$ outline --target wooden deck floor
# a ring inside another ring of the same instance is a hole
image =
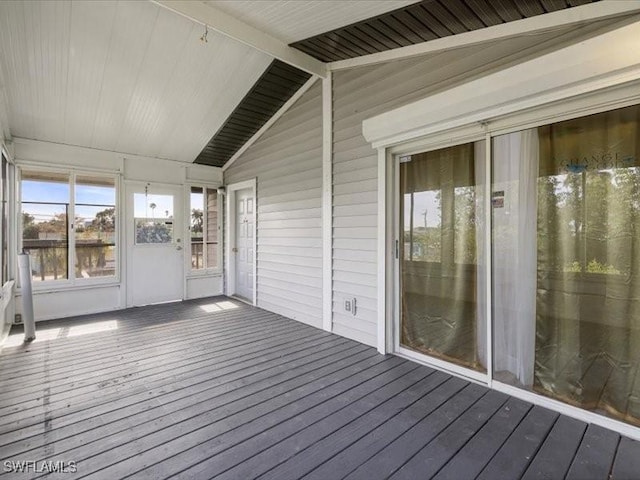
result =
[[[39,324],[38,341],[28,346],[6,347],[0,358],[0,470],[5,471],[16,462],[34,461],[38,471],[60,462],[76,461],[77,473],[53,475],[62,478],[116,478],[319,479],[453,479],[640,478],[640,444],[599,427],[589,425],[397,357],[378,355],[374,349],[223,297],[148,307]],[[37,478],[45,474],[32,471],[23,475],[10,474],[6,478]]]

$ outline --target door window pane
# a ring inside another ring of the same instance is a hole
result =
[[[485,371],[486,330],[483,302],[485,290],[479,290],[479,285],[484,283],[484,270],[478,261],[483,235],[475,235],[483,219],[484,142],[478,142],[405,157],[400,166],[401,227],[404,245],[400,250],[401,288],[401,343],[404,347],[453,362],[480,371]]]
[[[68,278],[68,222],[70,195],[69,175],[65,174],[24,171],[22,175],[21,192],[22,214],[22,243],[24,249],[30,256],[33,281],[63,280]]]
[[[503,207],[493,207],[495,378],[588,409],[598,411],[640,425],[640,230],[640,107],[634,106],[494,138],[493,155],[494,194],[503,191]]]
[[[172,243],[174,234],[173,221],[174,216],[173,195],[163,195],[134,193],[134,217],[136,237],[136,244],[155,244]]]
[[[75,272],[76,278],[85,278],[114,276],[116,272],[116,207],[115,202],[116,192],[115,181],[114,177],[84,176],[76,176],[75,195]]]

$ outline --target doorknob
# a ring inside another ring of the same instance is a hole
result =
[[[181,246],[177,246],[176,249],[177,250],[179,251],[183,249],[182,248]]]
[[[238,251],[239,250],[235,247],[233,247],[232,250],[233,253],[237,253]]]

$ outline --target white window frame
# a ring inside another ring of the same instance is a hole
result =
[[[222,209],[223,195],[219,192],[220,184],[195,183],[191,182],[185,185],[186,202],[185,215],[185,227],[186,231],[184,237],[188,242],[188,253],[185,257],[185,269],[187,278],[194,278],[221,274],[223,270],[222,262],[223,234],[223,207]],[[192,187],[203,188],[203,260],[204,268],[198,269],[193,269],[191,263],[191,204],[191,191]],[[218,244],[216,263],[217,267],[207,267],[206,239],[204,234],[207,230],[206,205],[206,189],[216,190],[217,194],[218,234],[217,240]]]
[[[121,175],[114,172],[86,169],[71,169],[48,167],[35,164],[22,163],[16,167],[17,240],[19,252],[23,249],[22,200],[22,171],[47,172],[69,175],[69,207],[67,233],[68,237],[68,249],[67,258],[68,278],[60,280],[50,280],[31,282],[34,292],[74,289],[92,287],[98,285],[113,285],[120,284],[122,268],[122,245],[121,230],[122,220],[121,215],[122,209],[120,203]],[[76,177],[85,175],[100,176],[114,180],[115,194],[115,238],[116,244],[115,267],[115,276],[86,278],[77,278],[75,274],[75,208],[76,202],[75,195]]]

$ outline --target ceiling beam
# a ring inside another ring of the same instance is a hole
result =
[[[311,74],[323,78],[327,77],[327,64],[289,46],[284,42],[221,11],[201,1],[187,0],[150,0],[158,5],[188,18],[209,28],[265,53],[286,63]]]
[[[491,41],[510,38],[515,36],[536,34],[570,25],[576,25],[640,12],[640,0],[607,0],[562,10],[463,33],[437,39],[417,44],[349,59],[332,62],[328,64],[330,70],[334,71],[356,67],[370,65],[444,51]]]

